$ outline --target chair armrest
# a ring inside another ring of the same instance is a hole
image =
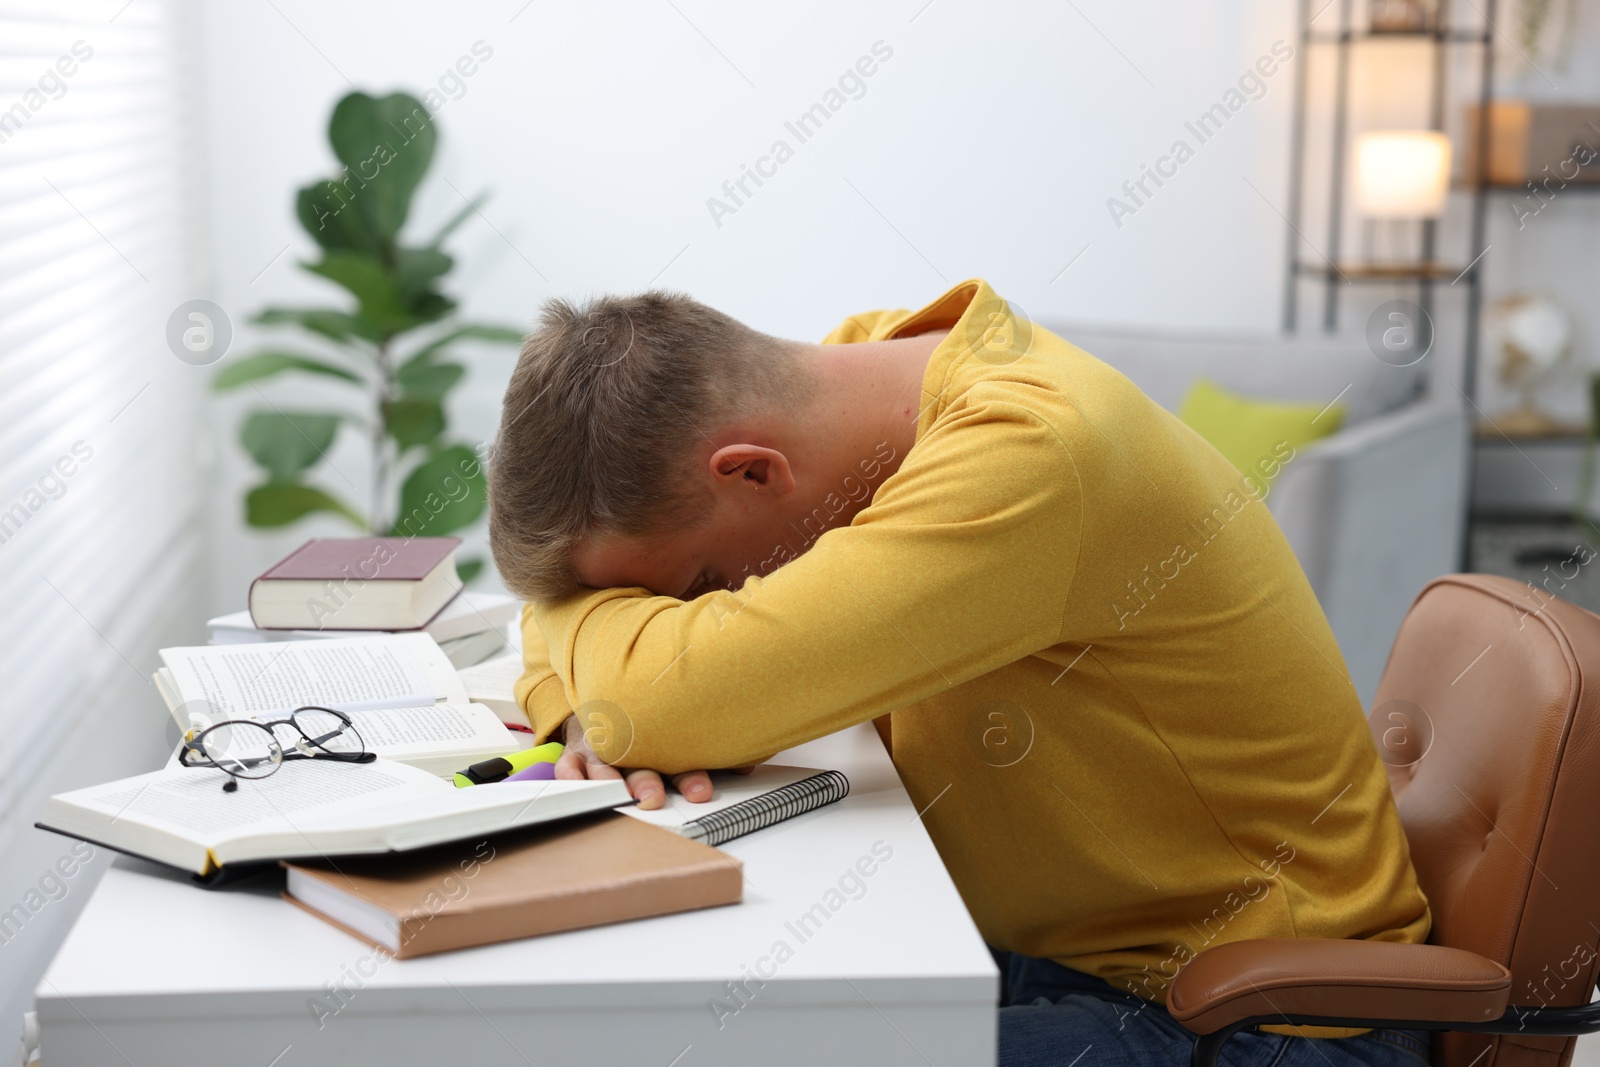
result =
[[[1193,1033],[1210,1034],[1247,1018],[1266,1016],[1316,1016],[1397,1021],[1484,1022],[1500,1018],[1507,1008],[1512,980],[1510,972],[1500,964],[1469,951],[1441,946],[1358,940],[1311,939],[1260,939],[1227,943],[1202,952],[1179,972],[1168,991],[1167,1005],[1170,1015]]]

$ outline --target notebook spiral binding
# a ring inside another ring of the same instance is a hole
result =
[[[682,832],[686,837],[714,846],[840,800],[849,794],[848,779],[839,771],[829,770],[683,824]]]

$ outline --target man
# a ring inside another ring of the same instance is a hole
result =
[[[513,373],[490,477],[492,551],[507,586],[530,600],[523,624],[528,670],[516,690],[540,737],[564,737],[563,777],[620,773],[647,806],[661,802],[664,772],[693,800],[710,795],[702,769],[744,766],[829,732],[876,719],[898,770],[975,922],[1010,979],[1000,1026],[1002,1063],[1064,1063],[1092,1046],[1083,1063],[1183,1063],[1189,1038],[1159,1006],[1177,969],[1208,945],[1261,936],[1425,941],[1431,918],[1359,703],[1314,594],[1264,504],[1267,478],[1294,456],[1282,445],[1246,476],[1109,366],[1021,318],[983,281],[967,281],[920,310],[858,314],[816,346],[770,338],[685,297],[665,294],[547,306]],[[1428,1044],[1418,1031],[1296,1031],[1282,1027],[1235,1037],[1229,1062],[1293,1065],[1424,1063]]]

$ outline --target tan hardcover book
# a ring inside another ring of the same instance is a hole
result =
[[[533,936],[740,902],[742,898],[742,866],[737,859],[666,829],[610,812],[560,825],[401,855],[339,858],[336,865],[320,861],[288,862],[285,898],[343,930],[402,959]]]

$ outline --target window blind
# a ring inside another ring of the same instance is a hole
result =
[[[194,626],[200,577],[199,402],[207,370],[182,363],[167,346],[166,319],[192,292],[197,238],[192,97],[185,84],[190,26],[185,5],[161,0],[0,0],[0,814],[0,843],[36,817],[46,783],[40,770],[67,745],[94,745],[97,715],[151,715],[160,705],[149,682],[159,639]],[[161,738],[161,719],[149,718],[154,748]]]

